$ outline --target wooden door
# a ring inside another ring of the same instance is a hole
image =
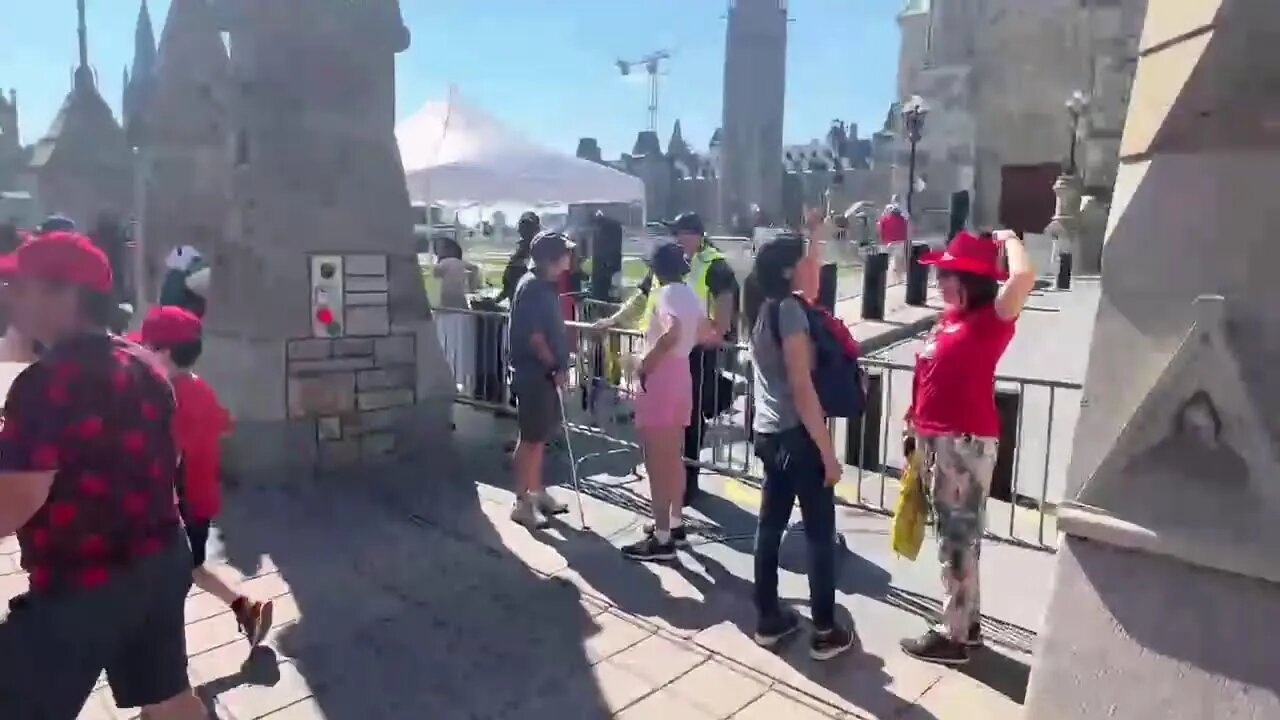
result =
[[[1042,233],[1051,221],[1055,210],[1056,201],[1053,186],[1061,171],[1061,166],[1057,162],[1037,165],[1015,166],[1003,166],[999,219],[1002,226],[1020,233]]]

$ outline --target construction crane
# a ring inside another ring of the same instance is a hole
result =
[[[648,75],[649,94],[648,117],[648,129],[656,132],[658,128],[659,94],[659,77],[661,63],[671,58],[671,53],[665,50],[659,50],[635,61],[617,60],[616,65],[623,76],[630,76],[633,70],[642,67]]]

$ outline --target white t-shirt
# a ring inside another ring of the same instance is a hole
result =
[[[676,345],[671,352],[676,356],[687,356],[697,343],[698,330],[706,315],[705,307],[691,287],[682,283],[673,283],[657,288],[655,313],[646,333],[646,343],[650,348],[657,342],[667,325],[663,318],[670,316],[677,318],[680,324],[680,336]]]

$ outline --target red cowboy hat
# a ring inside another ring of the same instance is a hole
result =
[[[968,232],[962,231],[953,238],[945,250],[927,253],[919,259],[921,264],[935,266],[941,270],[970,273],[1000,280],[1008,279],[1008,274],[1000,262],[999,245],[994,240],[976,236]]]

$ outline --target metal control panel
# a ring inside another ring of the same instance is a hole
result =
[[[311,304],[313,335],[318,338],[331,338],[340,337],[345,333],[343,256],[337,255],[316,255],[311,257]]]

